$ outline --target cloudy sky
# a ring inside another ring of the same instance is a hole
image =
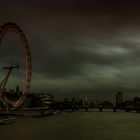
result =
[[[57,97],[62,97],[66,96],[70,97],[74,96],[87,95],[95,98],[110,99],[119,91],[123,91],[126,97],[133,96],[140,96],[140,8],[140,4],[136,1],[129,2],[128,0],[121,1],[101,0],[42,0],[38,1],[28,0],[21,1],[17,0],[6,0],[0,3],[0,23],[1,25],[6,22],[14,22],[22,28],[28,40],[32,54],[33,68],[33,73],[31,91],[34,92],[51,92]],[[15,38],[10,35],[7,39],[7,46],[11,45],[6,51],[7,57],[4,59],[7,60],[11,57],[15,59],[19,59],[18,53],[14,53],[17,55],[12,55],[14,45],[12,46],[8,41]],[[3,63],[3,59],[0,60],[1,68]],[[3,52],[0,57],[6,57]]]

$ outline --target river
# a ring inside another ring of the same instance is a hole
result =
[[[139,140],[140,138],[140,114],[136,113],[114,112],[65,112],[60,115],[52,116],[41,118],[18,118],[17,117],[16,122],[9,124],[0,126],[0,139],[5,140],[59,140]]]

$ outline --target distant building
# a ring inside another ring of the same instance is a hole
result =
[[[17,84],[16,89],[16,91],[15,92],[17,97],[20,97],[21,94],[19,86]]]
[[[39,95],[41,100],[41,106],[44,107],[49,107],[52,103],[54,100],[54,96],[51,94],[49,93],[45,94],[46,93],[42,94]]]
[[[121,108],[122,104],[124,100],[123,96],[123,92],[118,92],[116,95],[116,106],[119,108]]]

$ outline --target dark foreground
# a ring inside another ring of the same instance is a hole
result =
[[[6,140],[20,140],[72,140],[140,140],[140,115],[139,113],[135,113],[117,112],[116,113],[112,112],[72,112],[74,113],[69,112],[65,112],[60,115],[52,116],[51,116],[43,118],[18,118],[15,123],[0,126],[0,138]]]

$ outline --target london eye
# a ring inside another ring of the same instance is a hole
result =
[[[16,100],[12,100],[6,97],[4,92],[5,92],[6,87],[8,82],[9,82],[9,78],[11,77],[12,73],[15,69],[20,69],[20,64],[9,65],[7,66],[3,66],[3,70],[7,72],[6,73],[3,77],[1,82],[0,83],[0,99],[3,103],[3,104],[7,106],[9,105],[15,108],[16,108],[22,105],[26,98],[28,94],[30,86],[32,73],[32,65],[30,49],[28,43],[28,42],[25,35],[20,27],[14,23],[6,23],[1,26],[0,27],[0,48],[1,50],[1,45],[3,41],[4,37],[8,33],[10,32],[15,33],[17,38],[19,38],[21,45],[19,46],[23,46],[19,49],[23,52],[23,62],[25,66],[25,72],[23,77],[24,77],[23,87],[20,96]]]

